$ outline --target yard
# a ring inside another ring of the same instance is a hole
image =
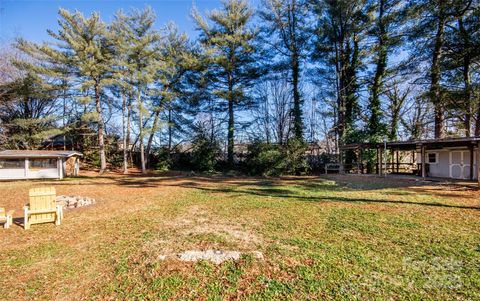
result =
[[[201,177],[182,175],[131,176],[111,175],[100,177],[92,174],[80,178],[41,182],[37,181],[0,182],[1,205],[15,210],[15,225],[7,230],[0,229],[1,252],[0,263],[0,299],[170,299],[319,299],[468,300],[480,300],[480,196],[478,191],[466,189],[460,186],[430,185],[369,177],[341,176],[270,179],[244,178]],[[52,224],[36,225],[26,232],[21,226],[22,206],[26,203],[29,188],[42,185],[54,185],[58,195],[78,195],[96,198],[96,205],[66,211],[62,225],[56,227]],[[238,250],[243,253],[241,259],[217,265],[208,261],[183,262],[175,255],[186,250]]]

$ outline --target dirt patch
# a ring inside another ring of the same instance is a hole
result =
[[[212,211],[208,211],[197,206],[192,206],[185,213],[167,224],[168,226],[173,228],[186,237],[196,235],[207,235],[211,234],[225,237],[228,241],[240,244],[246,248],[253,248],[263,242],[263,239],[257,234],[244,227],[237,222],[233,221],[227,221],[219,217],[212,214]]]
[[[226,220],[216,214],[210,209],[195,205],[189,207],[182,213],[175,218],[165,222],[162,228],[167,235],[159,234],[160,238],[151,240],[145,243],[142,249],[141,258],[146,264],[167,260],[193,262],[200,260],[206,260],[218,264],[228,260],[237,260],[241,258],[242,254],[251,254],[254,258],[263,259],[263,254],[257,250],[264,241],[263,238],[237,221],[231,220]]]

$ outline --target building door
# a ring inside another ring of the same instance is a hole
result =
[[[470,152],[467,150],[461,150],[459,151],[450,151],[450,177],[456,179],[470,179]]]

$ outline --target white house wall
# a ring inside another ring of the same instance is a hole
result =
[[[437,163],[429,164],[429,176],[434,177],[450,177],[449,172],[449,151],[447,150],[441,150],[439,151],[427,151],[426,153],[427,159],[429,153],[436,153],[437,155]]]
[[[0,169],[0,179],[18,180],[19,179],[57,179],[63,177],[63,173],[61,159],[57,159],[57,168],[51,168],[37,169],[33,170],[28,168],[29,164],[29,160],[25,158],[25,163],[24,168],[14,169]]]
[[[59,170],[56,168],[50,168],[46,169],[42,169],[33,171],[29,170],[27,178],[32,179],[54,178],[59,178]]]
[[[26,175],[25,174],[25,169],[0,169],[0,179],[24,179]]]

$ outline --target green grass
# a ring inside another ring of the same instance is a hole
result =
[[[113,210],[95,223],[95,228],[85,230],[91,237],[85,240],[90,250],[80,252],[75,262],[64,261],[62,256],[75,256],[76,243],[57,241],[40,243],[33,248],[20,245],[5,251],[0,260],[0,266],[15,270],[28,267],[39,274],[17,289],[26,298],[52,296],[42,277],[52,277],[59,286],[61,277],[72,280],[81,276],[94,283],[93,288],[75,293],[82,298],[108,298],[138,300],[202,299],[209,300],[241,299],[256,300],[298,299],[341,300],[480,300],[480,219],[479,200],[473,192],[458,196],[455,192],[441,193],[437,190],[394,186],[384,183],[306,179],[279,181],[275,180],[232,180],[228,181],[217,180],[196,183],[172,182],[167,193],[158,182],[158,194],[143,200],[145,206],[126,200],[121,210],[132,210],[120,220],[116,218],[124,213]],[[245,254],[239,261],[216,265],[209,262],[185,263],[172,258],[161,260],[160,256],[189,250],[212,249],[242,250]],[[60,257],[60,265],[39,273],[38,268],[47,260],[52,261],[52,253]],[[77,275],[72,267],[93,262],[96,266]],[[252,251],[262,251],[265,260],[254,258]],[[63,287],[67,299],[71,289]],[[14,282],[11,274],[7,281]],[[69,217],[81,219],[81,215]]]

